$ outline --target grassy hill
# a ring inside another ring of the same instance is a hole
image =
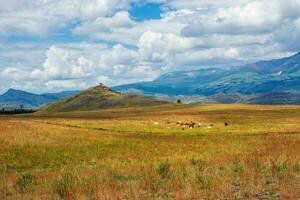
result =
[[[84,111],[104,109],[117,108],[138,107],[153,106],[158,105],[167,104],[167,102],[157,100],[147,97],[140,96],[136,95],[126,94],[122,94],[102,85],[100,85],[89,89],[78,94],[70,97],[65,98],[47,106],[42,109],[42,111],[47,112],[61,112],[80,111]]]

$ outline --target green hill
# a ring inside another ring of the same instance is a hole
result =
[[[70,97],[68,97],[53,103],[41,109],[41,111],[48,112],[61,112],[80,111],[84,111],[104,109],[117,108],[137,107],[152,106],[158,105],[167,104],[167,102],[153,99],[154,98],[145,97],[136,95],[126,94],[122,94],[102,85],[100,85],[89,89],[78,94]]]

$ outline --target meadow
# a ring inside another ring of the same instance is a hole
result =
[[[129,199],[154,199],[161,200],[174,199],[179,200],[192,199],[300,199],[300,106],[215,105],[165,105],[155,107],[102,110],[89,112],[55,113],[50,114],[40,113],[12,116],[0,116],[0,199],[98,199],[102,200]],[[177,125],[176,121],[193,121],[202,126],[191,129]],[[225,126],[226,121],[229,125]]]

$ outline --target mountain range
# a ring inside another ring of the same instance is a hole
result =
[[[118,86],[113,88],[119,91],[138,91],[147,95],[156,95],[160,94],[172,96],[177,95],[192,95],[209,96],[219,94],[242,94],[247,95],[267,93],[289,93],[296,94],[300,93],[300,52],[290,57],[266,61],[262,61],[255,63],[237,67],[233,67],[229,69],[202,69],[191,71],[182,71],[167,73],[150,82],[145,82]]]
[[[192,103],[196,102],[209,103],[239,103],[262,104],[300,104],[300,52],[292,56],[284,58],[258,62],[241,66],[225,69],[217,68],[203,69],[188,71],[176,71],[165,74],[152,81],[116,86],[111,89],[125,93],[129,93],[138,94],[146,96],[154,96],[161,99],[175,101],[181,98],[183,102]],[[10,105],[18,106],[22,105],[29,108],[37,108],[59,100],[68,97],[78,94],[81,91],[67,91],[56,93],[35,94],[18,90],[10,89],[0,97],[0,107]],[[105,106],[109,105],[106,101]]]

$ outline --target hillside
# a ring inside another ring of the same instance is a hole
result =
[[[278,73],[282,74],[283,73],[297,72],[300,68],[300,52],[292,56],[284,58],[271,60],[267,61],[262,61],[238,67],[232,68],[233,70],[242,71],[254,72],[262,74]]]
[[[247,99],[247,103],[250,104],[269,105],[300,105],[300,94],[279,93],[278,93],[271,93],[267,94],[262,94],[252,98]]]
[[[155,81],[124,85],[114,87],[117,91],[138,90],[147,95],[152,95],[161,94],[173,96],[180,95],[190,96],[188,95],[210,96],[218,94],[233,94],[238,93],[248,95],[263,93],[300,93],[300,52],[290,57],[267,61],[263,61],[238,67],[226,69],[202,69],[190,71],[185,71],[171,72],[163,75],[154,80]]]
[[[24,91],[12,89],[9,89],[8,91],[1,95],[0,96],[0,107],[11,108],[19,108],[21,104],[23,107],[28,108],[39,108],[39,107],[53,102],[65,97],[74,95],[75,94],[79,93],[79,91],[67,91],[56,93],[54,93],[36,94]]]
[[[23,91],[11,89],[10,88],[7,92],[2,95],[0,95],[0,103],[3,104],[18,105],[22,105],[26,107],[37,107],[41,105],[49,103],[54,101],[58,99],[54,97],[49,95],[50,96],[44,95],[39,95]]]
[[[151,106],[165,104],[168,102],[161,101],[146,97],[136,95],[122,94],[102,85],[100,85],[89,89],[78,94],[70,97],[65,98],[47,106],[42,109],[42,111],[49,112],[59,112],[82,111],[95,110],[104,109],[114,108],[137,107]]]
[[[232,104],[247,104],[268,105],[300,105],[300,94],[280,93],[267,93],[265,94],[241,95],[242,94],[217,94],[210,96],[191,96],[193,97],[188,96],[186,97],[184,96],[180,98],[184,103],[211,103]]]

